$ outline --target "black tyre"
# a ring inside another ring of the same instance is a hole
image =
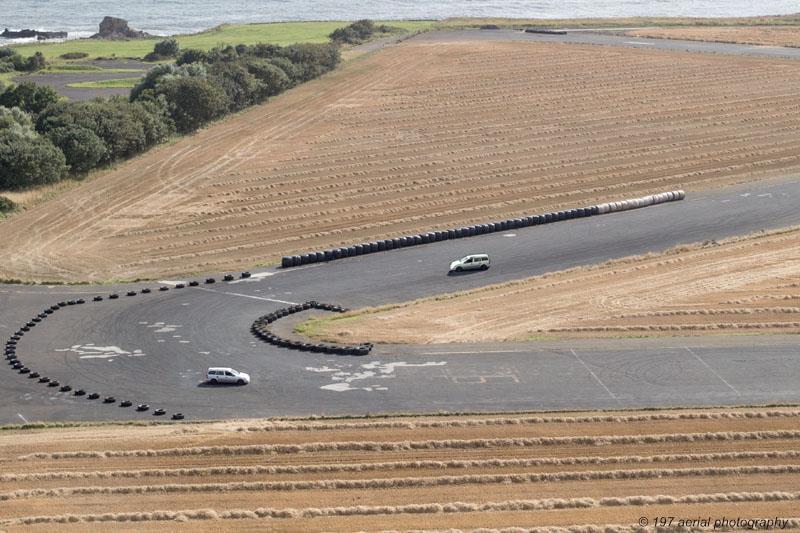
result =
[[[216,282],[215,278],[207,278],[205,281],[206,284],[212,284]]]
[[[288,268],[293,266],[293,260],[291,256],[285,256],[281,258],[283,259],[281,264],[282,268]]]
[[[165,286],[161,286],[159,289],[159,291],[163,291],[162,292],[170,290],[169,289],[169,287]]]
[[[460,266],[456,267],[455,271],[458,272],[462,272],[463,270],[464,269]]]
[[[120,407],[128,407],[132,405],[132,402],[129,400],[124,400],[119,403]]]
[[[156,416],[161,416],[167,413],[166,412],[164,409],[160,408],[156,409],[155,409],[153,413]]]
[[[92,393],[88,395],[87,398],[88,399],[92,400],[99,399],[100,396],[99,393]]]
[[[115,403],[116,401],[115,397],[111,396],[104,398],[104,403]]]
[[[72,390],[72,387],[68,385],[65,385],[60,388],[61,393],[62,392],[68,392]]]
[[[129,291],[125,294],[127,294],[127,296],[135,296],[137,294],[136,291]]]
[[[79,390],[75,390],[73,394],[76,396],[82,396],[86,394],[86,391],[82,389],[77,389]]]
[[[218,383],[216,379],[211,379],[210,382],[212,385],[216,385]]]
[[[241,386],[242,385],[244,385],[244,380],[240,379],[238,381],[237,379],[237,384]]]
[[[151,289],[149,288],[145,288],[141,290],[141,293],[146,294],[151,293]]]
[[[109,299],[115,299],[119,298],[119,295],[117,294],[110,294],[109,297]]]
[[[103,297],[98,295],[93,298],[93,301],[97,302],[98,301],[102,301],[103,299]]]
[[[482,265],[480,268],[480,270],[484,271],[488,269],[488,265]]]
[[[199,282],[195,280],[191,280],[193,281],[190,281],[189,285],[193,287],[199,286]]]
[[[180,420],[184,419],[184,415],[181,413],[175,413],[172,415],[172,419],[175,420]]]
[[[176,289],[181,289],[185,288],[185,285],[182,283],[180,283],[175,286]]]
[[[145,411],[149,410],[149,405],[147,404],[139,404],[137,407],[137,411]]]

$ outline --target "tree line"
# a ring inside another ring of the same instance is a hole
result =
[[[207,51],[189,49],[181,51],[172,38],[156,44],[153,52],[161,58],[175,58],[174,63],[158,65],[151,69],[132,90],[129,97],[118,96],[87,101],[62,101],[52,88],[27,82],[8,87],[0,86],[0,189],[18,190],[59,181],[67,177],[81,178],[91,171],[140,154],[177,133],[189,133],[216,119],[260,103],[288,89],[332,70],[341,60],[337,44],[296,44],[284,47],[268,44],[223,46]]]

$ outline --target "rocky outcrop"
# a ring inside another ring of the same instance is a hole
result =
[[[99,26],[99,33],[92,36],[92,38],[113,39],[132,39],[152,37],[153,36],[143,31],[131,29],[128,24],[124,19],[106,16]]]
[[[69,36],[67,32],[46,32],[28,29],[25,29],[17,31],[13,31],[6,28],[0,35],[0,37],[11,39],[14,38],[37,38],[38,40],[57,39],[65,39]]]

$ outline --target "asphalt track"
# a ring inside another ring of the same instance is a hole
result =
[[[19,341],[17,355],[31,369],[76,388],[101,394],[98,401],[46,386],[3,365],[0,370],[0,424],[34,421],[152,420],[155,407],[186,414],[187,420],[317,414],[578,409],[690,405],[732,405],[800,402],[800,353],[797,336],[692,337],[484,344],[377,346],[367,357],[335,356],[298,352],[261,343],[248,330],[256,317],[293,303],[315,300],[356,308],[471,288],[625,256],[667,249],[677,244],[714,239],[800,224],[800,175],[688,195],[686,200],[635,210],[414,247],[290,269],[272,268],[253,270],[252,278],[176,289],[173,284],[183,280],[164,280],[172,290],[125,297],[125,291],[166,284],[154,283],[119,286],[0,286],[0,336],[7,339],[19,326],[57,301],[83,297],[88,302],[63,308],[42,321]],[[202,381],[207,366],[231,366],[250,373],[254,381],[247,386],[209,386]],[[490,253],[494,265],[489,271],[447,276],[450,260],[475,251]],[[149,403],[151,411],[135,412],[138,403]],[[114,396],[118,403],[102,404],[104,396]],[[119,407],[122,399],[132,400],[133,407]],[[118,300],[107,299],[111,292],[122,293]],[[90,301],[94,295],[106,296],[102,302]]]

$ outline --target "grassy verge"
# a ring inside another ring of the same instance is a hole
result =
[[[67,84],[66,87],[79,88],[128,88],[132,89],[142,78],[124,78],[122,79],[114,79],[94,81],[90,81]]]
[[[335,29],[347,26],[351,22],[301,22],[230,25],[222,25],[197,34],[173,36],[178,42],[182,50],[189,48],[207,50],[219,45],[225,45],[269,43],[285,46],[300,42],[311,43],[329,42],[328,35]],[[46,58],[51,59],[66,53],[77,52],[89,54],[89,59],[98,57],[115,58],[142,58],[152,50],[155,44],[165,37],[119,41],[110,41],[95,39],[84,39],[55,43],[33,43],[14,47],[20,54],[26,57],[40,51]],[[409,33],[426,29],[434,25],[436,21],[376,21],[376,24],[385,24],[402,28]]]

